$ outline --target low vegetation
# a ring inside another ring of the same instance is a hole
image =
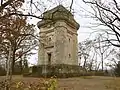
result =
[[[56,90],[57,86],[57,79],[52,77],[49,79],[42,79],[44,78],[40,79],[36,79],[38,80],[34,82],[35,81],[30,82],[26,81],[28,82],[21,80],[16,80],[18,81],[14,80],[10,83],[12,84],[5,84],[7,83],[5,79],[5,81],[1,81],[0,84],[0,90],[4,90],[6,88],[10,88],[10,90]]]
[[[116,78],[114,79],[109,82],[105,84],[105,86],[107,89],[116,90],[120,90],[120,78]]]

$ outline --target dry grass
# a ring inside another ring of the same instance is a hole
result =
[[[109,82],[105,84],[105,86],[107,89],[116,90],[120,90],[120,78],[115,78]]]
[[[57,79],[58,83],[57,86],[57,90],[120,90],[120,78],[109,77],[95,76],[80,76],[82,77],[71,78]],[[20,76],[13,76],[13,81],[16,83],[20,82],[20,81],[25,83],[25,84],[29,86],[30,85],[34,86],[32,87],[39,86],[43,86],[43,82],[46,80],[48,80],[50,79],[40,78],[24,77]],[[1,77],[0,80],[4,79],[4,77]],[[32,90],[36,90],[38,89],[34,89]]]
[[[79,78],[84,79],[93,79],[93,77],[91,76],[82,76]]]
[[[27,77],[17,76],[13,76],[13,79],[10,85],[7,86],[9,87],[10,86],[11,89],[9,90],[56,90],[54,89],[50,89],[52,88],[56,88],[56,86],[57,80],[54,78],[45,78],[47,79],[43,78],[37,78]],[[1,77],[0,80],[0,81],[4,82],[1,84],[0,82],[0,90],[4,90],[5,85],[4,78],[5,77]]]

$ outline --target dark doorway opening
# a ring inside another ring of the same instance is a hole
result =
[[[48,64],[51,65],[51,53],[48,53]]]

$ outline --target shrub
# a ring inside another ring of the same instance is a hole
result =
[[[57,79],[55,77],[51,77],[49,80],[45,80],[45,79],[31,83],[22,81],[13,81],[9,84],[5,81],[1,81],[0,84],[0,90],[4,90],[7,85],[7,90],[9,90],[10,87],[10,90],[56,90],[57,86]]]
[[[6,72],[4,68],[0,67],[0,76],[2,76],[6,75]]]
[[[120,76],[120,64],[117,64],[117,65],[114,71],[116,76]]]
[[[33,66],[32,69],[32,74],[31,72],[30,76],[39,77],[51,77],[55,75],[56,76],[59,78],[65,78],[72,77],[87,76],[94,76],[92,75],[99,76],[103,76],[106,74],[102,71],[96,71],[98,72],[94,71],[90,71],[90,73],[88,70],[88,72],[80,67],[81,66],[73,65],[68,65],[62,64],[58,64],[56,65],[47,65]]]
[[[98,71],[93,74],[96,76],[105,76],[105,72],[101,71]]]

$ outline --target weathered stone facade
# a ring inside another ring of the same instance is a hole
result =
[[[43,20],[37,23],[39,24],[37,24],[40,31],[40,40],[38,56],[38,65],[54,65],[59,64],[78,65],[78,48],[77,35],[77,31],[79,27],[79,24],[74,20],[73,16],[67,9],[60,5],[56,7],[51,10],[48,11],[43,14]]]

